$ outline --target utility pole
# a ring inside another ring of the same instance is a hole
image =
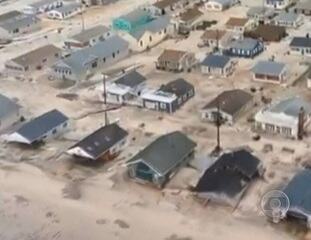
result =
[[[106,76],[107,75],[103,74],[103,80],[104,94],[103,92],[104,99],[105,109],[106,107],[104,114],[105,112],[105,125],[106,127],[109,123],[108,115],[107,102],[107,98],[106,83]]]
[[[83,13],[83,4],[82,1],[80,7],[81,5],[81,17],[82,31],[86,30],[85,29],[85,23]]]
[[[221,100],[217,99],[217,108],[216,117],[215,121],[216,120],[215,124],[217,129],[217,144],[215,148],[212,153],[214,155],[218,156],[222,149],[221,150],[220,135],[220,128],[223,122],[222,115],[221,117],[220,101]]]

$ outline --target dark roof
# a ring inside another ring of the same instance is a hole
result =
[[[239,195],[247,186],[254,177],[257,176],[260,163],[260,160],[247,151],[243,149],[229,153],[225,153],[209,168],[208,168],[200,179],[195,189],[196,192],[211,192],[219,194],[224,194],[230,197],[235,197]]]
[[[207,66],[214,68],[223,68],[227,65],[230,60],[231,59],[227,56],[219,55],[210,54],[203,60],[202,65]]]
[[[160,9],[164,9],[170,6],[172,6],[180,1],[181,0],[161,0],[156,2],[152,5]]]
[[[137,86],[142,83],[146,81],[147,79],[142,75],[135,70],[136,71],[132,71],[128,73],[127,73],[116,80],[115,81],[116,84],[118,84],[126,86],[133,87]]]
[[[14,11],[16,10],[8,12],[7,12],[3,14],[0,15],[0,22],[6,21],[10,19],[14,18],[20,15],[22,15],[22,13],[18,11]]]
[[[69,149],[72,149],[78,147],[82,149],[94,159],[96,160],[97,159],[118,142],[125,138],[128,134],[129,133],[117,125],[119,124],[114,123],[100,128],[93,133],[82,140]]]
[[[254,31],[248,32],[245,33],[245,36],[248,36],[254,38],[261,38],[265,41],[278,41],[282,39],[282,38],[286,36],[286,29],[285,27],[270,25],[264,25],[260,24]]]
[[[92,38],[102,35],[110,30],[109,29],[109,28],[103,25],[97,25],[97,26],[87,29],[79,33],[72,36],[72,39],[82,42],[87,42]]]
[[[311,178],[311,170],[307,169],[308,170],[303,170],[296,174],[294,177],[285,188],[283,191],[288,197],[290,202],[290,207],[289,211],[293,213],[298,213],[303,214],[310,217],[311,213],[311,190],[310,186]]]
[[[240,111],[248,102],[252,100],[253,96],[250,94],[244,91],[239,89],[235,89],[235,90],[224,91],[204,107],[203,110],[213,108],[217,108],[219,104],[219,106],[221,111],[225,112],[231,115],[233,115]]]
[[[165,84],[167,85],[162,85],[159,90],[165,92],[167,92],[175,94],[177,96],[182,96],[187,93],[191,90],[194,89],[194,86],[185,80],[181,78],[180,78]]]
[[[180,19],[185,22],[190,22],[188,21],[192,22],[196,20],[198,18],[204,14],[196,7],[193,8],[189,9],[188,9],[183,13],[180,15]]]
[[[311,46],[311,38],[305,37],[294,37],[290,44],[291,47],[306,47],[310,48]]]
[[[131,162],[142,161],[152,169],[158,173],[162,175],[166,174],[171,170],[175,168],[184,159],[186,155],[192,152],[196,146],[196,143],[194,142],[185,135],[178,131],[176,131],[171,133],[164,135],[158,138],[143,150],[133,157],[128,163],[131,164]]]
[[[41,139],[45,134],[62,124],[67,121],[68,121],[68,117],[59,111],[55,109],[53,110],[48,112],[32,120],[25,124],[19,129],[15,132],[22,136],[26,139],[31,143]]]

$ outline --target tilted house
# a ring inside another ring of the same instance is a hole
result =
[[[286,8],[290,6],[294,1],[292,0],[265,0],[264,4],[266,8],[267,7],[272,8],[277,10],[281,10]]]
[[[5,96],[1,94],[0,95],[0,133],[10,127],[15,123],[16,123],[21,120],[20,106],[18,105],[12,100]]]
[[[241,199],[246,190],[254,180],[263,174],[263,167],[261,161],[255,156],[243,149],[235,151],[223,153],[216,161],[215,163],[206,170],[200,179],[194,190],[200,198],[220,204],[228,205],[235,207]]]
[[[68,117],[56,109],[45,113],[29,121],[23,125],[16,131],[6,136],[5,139],[9,142],[13,142],[25,144],[30,145],[34,145],[41,142],[44,142],[52,138],[58,137],[66,131],[69,127],[69,121]]]
[[[256,64],[252,69],[253,76],[253,80],[256,81],[271,83],[276,84],[285,84],[287,83],[288,75],[288,70],[285,64],[283,63],[271,61],[260,61],[256,63]]]
[[[287,36],[285,27],[271,25],[267,25],[260,24],[257,28],[252,31],[244,33],[244,36],[256,39],[260,39],[266,42],[278,42]]]
[[[31,74],[33,71],[40,70],[45,67],[49,67],[61,58],[61,54],[62,50],[53,45],[47,45],[40,47],[31,51],[14,58],[10,60],[5,63],[5,67],[7,72],[13,74]]]
[[[53,19],[59,20],[63,20],[68,19],[83,12],[83,9],[80,3],[76,2],[72,2],[64,4],[60,7],[52,10],[47,13],[48,18]]]
[[[201,72],[204,74],[209,74],[215,76],[227,77],[233,73],[234,71],[235,62],[227,56],[212,54],[210,54],[205,58],[201,64]]]
[[[89,47],[97,44],[98,42],[103,41],[112,35],[112,33],[109,28],[103,25],[97,25],[97,26],[84,30],[83,31],[79,33],[74,35],[65,41],[65,46],[69,49],[80,49],[85,47]]]
[[[279,26],[290,28],[297,28],[303,24],[304,20],[302,15],[292,12],[282,12],[274,18],[272,22],[274,25]]]
[[[245,38],[243,39],[239,39],[232,42],[224,52],[227,55],[235,57],[252,58],[253,58],[258,55],[262,52],[264,51],[264,45],[262,41],[260,40],[249,38]]]
[[[165,85],[162,85],[158,90],[144,91],[141,95],[142,107],[153,110],[170,113],[171,114],[175,112],[195,95],[195,90],[193,85],[183,79],[179,78],[179,79],[172,81]]]
[[[203,108],[201,111],[201,116],[202,120],[206,120],[210,122],[216,122],[218,117],[218,113],[219,113],[221,120],[229,124],[229,125],[233,125],[240,115],[247,110],[247,108],[251,106],[253,102],[253,96],[245,91],[238,89],[234,89],[236,90],[231,90],[225,91],[220,94],[205,106]]]
[[[306,128],[310,122],[311,112],[311,103],[299,97],[293,97],[286,99],[273,103],[265,107],[258,112],[255,116],[255,130],[257,131],[266,133],[272,135],[279,135],[288,138],[298,139],[303,137]]]
[[[115,123],[113,123],[100,128],[67,150],[67,153],[76,157],[95,161],[96,160],[108,161],[116,158],[124,148],[126,145],[127,140],[128,132]]]
[[[184,51],[169,49],[165,49],[162,53],[158,58],[156,64],[156,68],[161,70],[172,71],[176,72],[189,71],[193,68],[196,63],[195,55],[192,53]]]
[[[24,14],[20,12],[16,11],[11,11],[0,15],[0,39],[11,39],[19,36],[23,34],[30,33],[40,29],[41,28],[40,19],[38,18],[34,15]]]
[[[38,14],[47,12],[60,7],[62,6],[64,1],[62,0],[39,0],[39,1],[32,3],[28,5],[24,8],[23,12],[27,14]]]
[[[69,56],[55,63],[51,68],[52,70],[51,75],[57,78],[62,79],[66,79],[74,81],[80,81],[87,80],[91,76],[97,73],[101,69],[119,61],[127,56],[129,52],[128,43],[120,37],[115,35],[110,37],[104,41],[98,43],[93,46],[84,48],[80,50],[74,52]]]
[[[114,81],[107,84],[106,95],[107,93],[107,101],[112,103],[125,104],[129,102],[130,101],[134,100],[140,96],[146,85],[146,81],[147,79],[142,75],[136,71],[135,70],[128,73],[126,73],[119,77],[114,80]]]
[[[311,54],[311,38],[308,37],[310,36],[305,36],[307,37],[294,37],[291,42],[289,46],[290,46],[290,50],[291,54],[299,55],[303,55],[310,56]]]
[[[130,160],[128,162],[128,170],[129,176],[139,182],[150,183],[162,189],[169,181],[179,170],[181,168],[187,165],[194,156],[195,149],[197,144],[194,142],[181,132],[177,131],[162,136],[158,138],[144,149],[137,154]]]
[[[303,0],[296,3],[296,5],[294,7],[294,12],[306,15],[306,16],[310,16],[311,14],[311,2],[308,0]]]

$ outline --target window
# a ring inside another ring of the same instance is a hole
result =
[[[112,57],[115,58],[115,53],[112,53]]]
[[[141,48],[143,45],[143,41],[141,39],[140,44]]]
[[[163,109],[167,109],[167,107],[166,103],[160,103],[160,108]]]
[[[91,68],[96,68],[97,66],[97,62],[93,62],[91,66],[93,67]]]
[[[152,36],[149,36],[149,41],[152,42]]]
[[[55,129],[52,131],[52,135],[53,133],[54,135],[57,133],[57,129]]]

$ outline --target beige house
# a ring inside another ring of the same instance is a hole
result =
[[[253,29],[256,26],[255,21],[252,20],[247,18],[242,18],[232,17],[226,22],[225,26],[226,25],[227,30],[244,33],[245,31],[249,31]]]

